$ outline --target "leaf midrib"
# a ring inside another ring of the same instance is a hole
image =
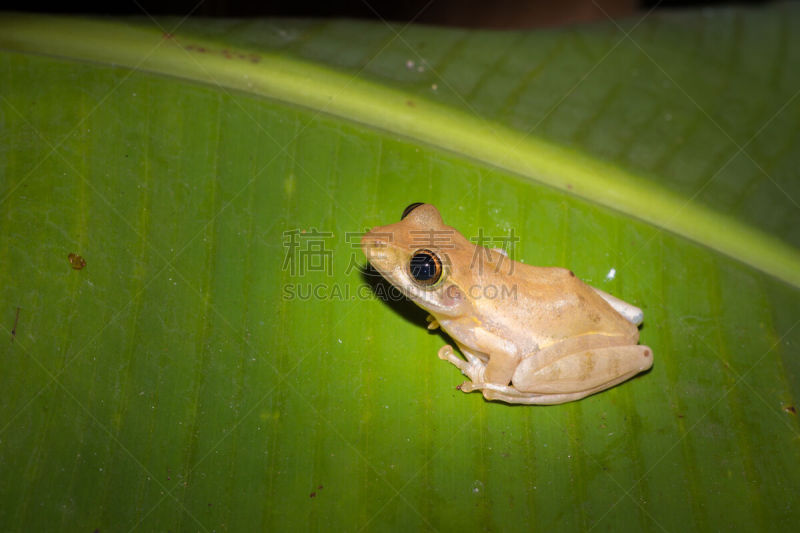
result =
[[[800,286],[800,251],[774,236],[715,211],[657,185],[654,180],[643,180],[616,166],[457,109],[327,67],[271,52],[234,48],[178,35],[168,39],[161,31],[133,26],[117,21],[16,14],[0,15],[0,49],[127,68],[212,85],[225,91],[234,90],[270,98],[383,130],[485,163],[613,209],[699,243],[796,286]]]

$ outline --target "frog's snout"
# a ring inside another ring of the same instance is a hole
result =
[[[380,250],[386,247],[387,243],[385,238],[375,231],[379,228],[374,228],[361,237],[361,247],[363,252],[369,261],[370,261],[377,256],[381,256]]]
[[[373,227],[370,231],[363,235],[361,239],[361,245],[362,249],[366,251],[368,248],[372,248],[381,246],[385,244],[376,233],[377,228]]]

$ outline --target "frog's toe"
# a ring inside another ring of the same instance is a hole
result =
[[[445,360],[450,360],[451,357],[455,355],[453,349],[451,345],[444,345],[439,349],[437,354],[440,359]]]
[[[446,345],[439,349],[438,353],[438,357],[441,359],[449,362],[455,366],[464,373],[467,371],[468,365],[464,360],[458,357],[455,353],[451,345]]]
[[[457,387],[457,388],[463,392],[467,393],[472,392],[479,389],[480,387],[475,384],[474,382],[469,382],[469,381],[463,383]]]

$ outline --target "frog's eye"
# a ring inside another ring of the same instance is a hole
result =
[[[420,206],[424,204],[423,202],[416,202],[407,206],[404,210],[401,216],[401,220],[405,218],[407,216],[415,209]]]
[[[427,286],[435,284],[442,277],[442,263],[438,256],[429,250],[421,249],[414,253],[410,260],[409,271],[412,278],[420,285]]]

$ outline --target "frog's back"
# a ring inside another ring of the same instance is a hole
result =
[[[492,285],[497,288],[489,293],[499,295],[494,303],[487,297],[475,302],[489,313],[491,308],[498,312],[501,305],[503,311],[490,314],[500,322],[497,327],[528,331],[530,347],[547,345],[568,338],[583,335],[598,334],[621,337],[622,342],[635,344],[638,340],[638,328],[613,309],[594,289],[579,279],[569,270],[557,267],[539,267],[513,261],[512,267],[482,277],[484,286]]]

